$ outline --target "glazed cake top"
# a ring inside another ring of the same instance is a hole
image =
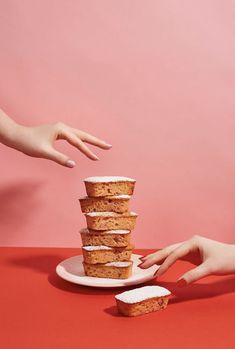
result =
[[[120,214],[113,212],[90,212],[85,214],[87,216],[93,217],[98,216],[111,216],[115,217],[122,216],[124,217],[131,215],[132,216],[137,216],[137,214],[133,212],[126,213],[128,214],[125,216],[125,212],[124,214]]]
[[[84,182],[99,183],[117,182],[135,182],[135,180],[127,177],[119,176],[95,176],[93,177],[89,177],[85,179],[84,178]]]
[[[88,251],[104,250],[112,250],[112,248],[107,246],[100,245],[98,246],[83,246],[82,248]]]
[[[110,262],[105,264],[105,266],[109,266],[113,267],[111,266],[118,267],[127,267],[131,265],[133,263],[129,261],[119,261],[117,262]]]
[[[145,286],[143,287],[138,288],[128,291],[126,291],[122,293],[115,296],[116,299],[122,301],[122,302],[132,304],[156,297],[159,297],[168,296],[172,293],[170,291],[163,287],[157,286]]]
[[[126,234],[130,233],[130,230],[106,230],[106,233],[109,234]],[[87,228],[84,228],[79,231],[82,233],[91,234],[94,232],[89,232],[91,231]]]

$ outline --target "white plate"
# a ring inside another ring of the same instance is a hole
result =
[[[123,287],[140,284],[150,280],[154,278],[154,273],[160,266],[155,265],[150,268],[146,269],[141,269],[137,266],[140,262],[139,258],[142,255],[132,254],[133,266],[133,272],[131,277],[127,279],[113,279],[90,277],[86,276],[84,273],[82,261],[83,261],[83,255],[75,256],[71,257],[63,261],[57,265],[56,269],[56,273],[62,278],[70,282],[85,286],[98,287],[108,288],[109,287]]]

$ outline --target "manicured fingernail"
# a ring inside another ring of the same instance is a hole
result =
[[[155,271],[153,276],[156,277],[158,276],[158,270]]]
[[[147,256],[143,256],[138,258],[141,260],[142,262],[146,257]]]
[[[112,145],[105,142],[106,145],[111,148],[112,146]]]
[[[95,160],[99,160],[99,159],[94,153],[93,155],[93,159]]]
[[[177,286],[179,287],[183,287],[187,285],[187,283],[185,279],[182,278],[177,281]]]
[[[66,166],[71,168],[75,167],[76,164],[75,161],[71,160],[68,160],[66,164]]]
[[[142,261],[141,263],[136,266],[139,267],[144,263]]]

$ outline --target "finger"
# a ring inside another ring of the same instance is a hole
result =
[[[78,149],[85,155],[92,160],[99,160],[99,158],[83,143],[74,133],[63,130],[61,133],[61,138],[66,140],[69,143],[74,146]]]
[[[76,164],[75,161],[71,160],[68,156],[64,154],[59,152],[53,148],[48,148],[45,154],[44,158],[51,160],[63,166],[72,168],[75,167]]]
[[[183,243],[178,243],[166,247],[163,249],[156,252],[152,254],[150,254],[142,258],[140,258],[142,262],[143,263],[138,266],[143,269],[144,269],[148,268],[157,263],[159,264],[165,260],[173,250],[174,250]]]
[[[156,252],[145,257],[144,261],[139,265],[140,268],[145,269],[150,267],[162,260],[164,260],[168,255],[169,254],[166,249],[162,249],[162,250]]]
[[[94,136],[89,134],[82,131],[80,131],[73,129],[76,135],[83,141],[89,144],[97,146],[103,149],[109,149],[113,146],[112,145],[105,142],[106,141],[101,140],[98,138]]]
[[[177,282],[177,283],[179,286],[183,286],[194,282],[207,276],[210,274],[210,270],[209,266],[206,262],[202,264],[184,274]]]
[[[151,257],[156,255],[159,252],[165,250],[169,250],[169,252],[173,251],[176,248],[182,244],[184,242],[179,242],[181,243],[176,243],[168,246],[156,252],[149,254],[145,256],[140,257],[139,259],[143,261],[144,261]]]
[[[169,267],[173,264],[179,259],[188,254],[193,250],[197,248],[196,247],[191,240],[189,240],[178,247],[173,251],[168,256],[158,270],[156,276],[158,277],[167,271]]]

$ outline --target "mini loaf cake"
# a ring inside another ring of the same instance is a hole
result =
[[[126,316],[136,316],[141,315],[166,308],[168,301],[168,297],[170,296],[171,292],[165,288],[158,286],[143,286],[145,287],[138,288],[128,291],[127,291],[115,296],[116,301],[118,309],[120,313]]]
[[[90,264],[104,263],[120,261],[129,261],[131,257],[133,246],[130,245],[126,247],[118,248],[114,248],[102,245],[100,246],[83,246],[82,249],[84,260],[85,263]]]
[[[89,229],[98,230],[121,229],[128,230],[133,230],[135,226],[137,215],[136,213],[132,212],[128,212],[120,214],[112,212],[91,212],[85,214],[87,222],[87,225]]]
[[[120,261],[122,262],[111,262],[104,264],[91,264],[83,263],[84,267],[85,274],[88,276],[101,278],[122,279],[126,279],[130,277],[132,272],[132,266],[133,262],[131,261],[124,261],[126,262]]]
[[[79,199],[82,213],[95,212],[105,212],[109,211],[114,212],[121,213],[125,212],[129,210],[129,207],[130,195],[116,195],[118,196],[100,197],[86,197]]]
[[[98,245],[103,245],[111,247],[124,247],[130,245],[130,234],[131,234],[129,230],[109,230],[99,231],[85,228],[80,231],[83,246]]]
[[[101,177],[97,176],[98,177],[89,177],[84,180],[87,194],[90,197],[100,197],[118,195],[132,195],[134,190],[135,182],[137,182],[133,179],[127,177],[111,176],[105,176]]]

